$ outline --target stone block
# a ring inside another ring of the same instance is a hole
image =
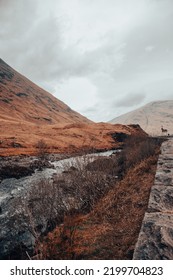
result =
[[[172,213],[173,215],[173,186],[154,185],[151,190],[148,207],[148,212],[165,212]]]
[[[173,215],[171,214],[159,213],[146,213],[143,222],[142,226],[136,246],[133,257],[134,260],[172,260],[173,258]]]
[[[173,139],[170,139],[162,143],[161,150],[162,155],[164,152],[164,154],[171,153],[173,154]]]

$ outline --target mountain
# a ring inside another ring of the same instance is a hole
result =
[[[118,145],[118,142],[115,137],[115,133],[121,133],[130,134],[134,133],[143,134],[145,133],[138,127],[131,127],[120,125],[115,125],[104,123],[94,123],[85,117],[74,111],[65,104],[46,91],[42,89],[9,66],[0,58],[0,156],[28,154],[35,154],[38,141],[43,140],[48,146],[51,153],[72,153],[80,150],[103,149],[110,149]]]
[[[61,124],[81,122],[84,123],[91,123],[91,121],[74,111],[72,109],[49,93],[42,89],[20,74],[13,69],[8,65],[0,58],[0,119],[25,121],[33,123],[42,124],[50,124],[61,123]]]
[[[151,135],[164,135],[168,134],[172,135],[173,133],[173,100],[166,100],[164,101],[157,101],[149,103],[148,104],[128,113],[122,115],[111,120],[110,123],[114,124],[119,123],[127,125],[132,123],[135,124],[139,124],[144,131]],[[162,127],[167,130],[167,132],[163,132],[161,131],[161,127]]]

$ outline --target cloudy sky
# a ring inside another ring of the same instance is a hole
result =
[[[173,99],[173,0],[43,0],[0,0],[0,57],[17,70],[67,104],[73,109],[95,121],[107,121],[115,117],[139,107],[153,100]]]

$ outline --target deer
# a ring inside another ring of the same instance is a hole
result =
[[[168,130],[163,128],[163,125],[161,128],[162,133],[168,133]]]

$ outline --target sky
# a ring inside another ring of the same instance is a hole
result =
[[[152,101],[161,100],[173,100],[173,0],[43,0],[0,0],[0,58],[22,74],[64,102],[73,109],[94,121],[108,121],[120,115],[140,107]]]

